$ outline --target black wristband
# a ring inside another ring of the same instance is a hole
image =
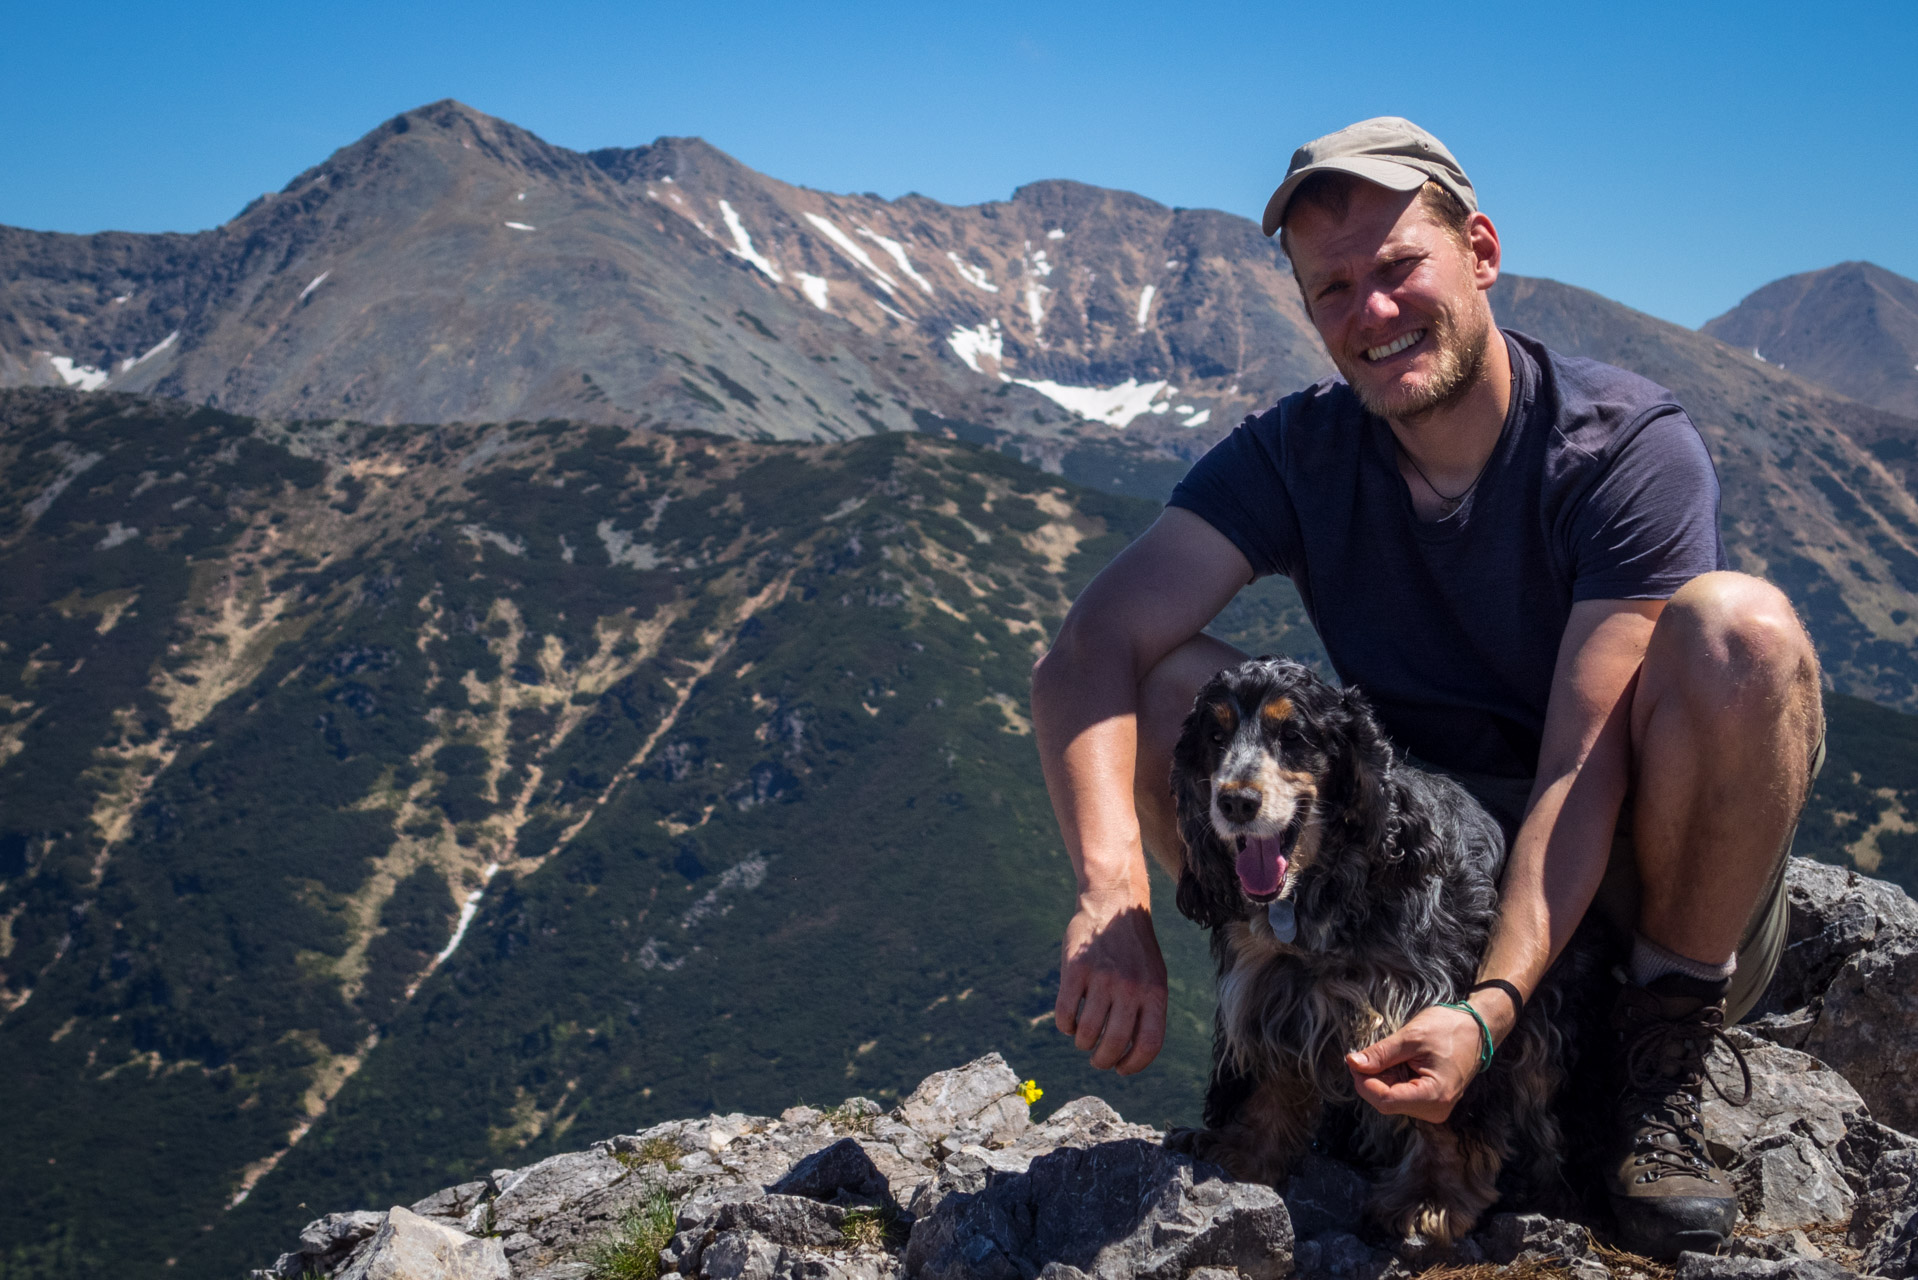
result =
[[[1503,979],[1488,979],[1480,982],[1468,988],[1468,995],[1481,990],[1490,988],[1499,990],[1511,1000],[1514,1006],[1514,1023],[1523,1016],[1526,1001],[1515,984]]]

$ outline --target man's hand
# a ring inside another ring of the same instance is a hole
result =
[[[1358,1096],[1383,1114],[1402,1114],[1433,1123],[1445,1122],[1479,1068],[1482,1037],[1478,1024],[1467,1013],[1430,1006],[1414,1016],[1399,1031],[1362,1050],[1348,1054],[1346,1059]]]
[[[1163,1045],[1168,999],[1166,969],[1146,907],[1122,902],[1109,905],[1083,899],[1068,925],[1062,947],[1060,986],[1054,1021],[1061,1032],[1073,1036],[1078,1049],[1091,1051],[1091,1065],[1099,1069],[1116,1068],[1122,1076],[1139,1072],[1154,1059]]]

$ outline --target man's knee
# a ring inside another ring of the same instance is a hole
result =
[[[1773,585],[1745,574],[1718,572],[1694,578],[1673,595],[1659,619],[1646,659],[1646,678],[1661,696],[1678,693],[1694,706],[1733,718],[1785,714],[1817,702],[1818,668],[1813,646],[1788,599]]]

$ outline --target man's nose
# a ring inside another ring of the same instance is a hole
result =
[[[1382,289],[1371,289],[1366,292],[1363,299],[1362,320],[1367,326],[1375,326],[1388,323],[1397,319],[1400,312],[1390,291]]]

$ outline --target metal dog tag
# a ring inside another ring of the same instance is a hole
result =
[[[1276,939],[1282,943],[1291,944],[1297,936],[1297,923],[1294,905],[1290,900],[1275,900],[1268,907],[1268,920],[1270,928]]]

